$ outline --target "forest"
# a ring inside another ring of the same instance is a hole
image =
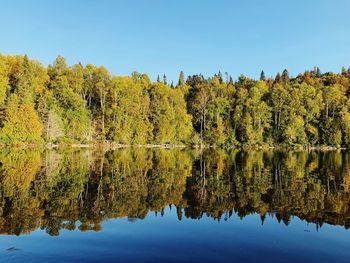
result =
[[[252,147],[278,146],[303,147],[324,145],[336,147],[348,147],[350,143],[350,69],[342,68],[340,73],[323,72],[317,67],[293,77],[285,70],[272,78],[267,78],[262,70],[259,81],[240,75],[236,81],[228,74],[219,72],[212,77],[206,78],[200,74],[185,77],[184,72],[180,72],[178,83],[169,83],[165,74],[154,82],[145,74],[134,72],[129,76],[114,76],[104,66],[84,65],[80,63],[69,66],[63,56],[58,56],[52,64],[46,67],[42,64],[25,56],[0,55],[0,145],[84,144],[111,143],[130,145],[162,144],[218,146],[228,148],[245,146]]]

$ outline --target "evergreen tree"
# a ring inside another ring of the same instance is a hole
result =
[[[280,83],[281,81],[281,76],[279,72],[276,74],[276,76],[274,82],[276,83]]]
[[[185,80],[184,73],[182,70],[180,73],[178,84],[178,86],[181,86],[185,84]]]
[[[266,79],[264,71],[262,69],[260,76],[260,80],[265,81]]]
[[[281,80],[285,83],[289,83],[290,79],[288,70],[287,69],[283,69],[285,70],[282,72]]]
[[[321,72],[319,67],[317,67],[316,70],[316,77],[319,77],[317,78],[321,77]]]
[[[229,84],[232,85],[234,84],[232,76],[230,76],[229,79]]]
[[[218,78],[221,84],[223,81],[223,77],[221,71],[219,71],[217,77],[218,75]]]

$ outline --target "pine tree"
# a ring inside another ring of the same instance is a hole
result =
[[[276,76],[274,82],[276,83],[280,83],[281,81],[281,76],[279,72],[276,74]]]
[[[29,103],[33,102],[34,98],[33,76],[33,74],[29,59],[26,54],[23,58],[21,65],[19,76],[17,80],[17,83],[15,91],[19,97],[22,103],[23,102],[29,102]]]
[[[229,72],[225,72],[225,81],[227,85],[229,83],[229,79],[230,75],[227,73]]]
[[[185,84],[184,73],[182,70],[180,73],[178,84],[178,86],[184,85]]]
[[[234,84],[232,76],[230,76],[229,79],[229,84],[232,85]]]
[[[220,85],[223,81],[223,77],[221,71],[219,71],[217,76],[218,76],[220,83]]]
[[[260,80],[265,81],[266,79],[264,71],[262,69],[260,76]]]
[[[319,67],[316,67],[316,77],[319,77],[317,78],[321,77],[321,72]]]
[[[288,83],[290,80],[289,73],[287,69],[285,69],[282,73],[282,74],[281,78],[284,83]]]

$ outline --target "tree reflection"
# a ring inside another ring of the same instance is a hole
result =
[[[235,213],[241,218],[254,213],[259,214],[263,222],[268,215],[287,225],[293,216],[314,223],[319,227],[326,223],[343,226],[349,229],[350,179],[350,156],[347,152],[265,151],[253,151],[247,152],[234,150],[229,152],[219,149],[207,149],[202,152],[186,149],[156,149],[136,148],[111,151],[71,150],[60,150],[54,151],[32,149],[20,150],[0,150],[0,232],[4,234],[22,234],[41,228],[51,235],[58,235],[61,229],[88,231],[100,231],[102,221],[109,218],[128,217],[130,221],[145,218],[149,212],[154,212],[162,215],[167,205],[175,209],[180,221],[183,217],[197,219],[208,216],[216,220],[227,220]]]

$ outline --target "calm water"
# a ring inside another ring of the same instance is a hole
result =
[[[350,262],[350,152],[299,152],[255,151],[247,152],[210,149],[202,153],[194,150],[125,149],[108,152],[80,150],[76,151],[0,150],[0,262]]]

